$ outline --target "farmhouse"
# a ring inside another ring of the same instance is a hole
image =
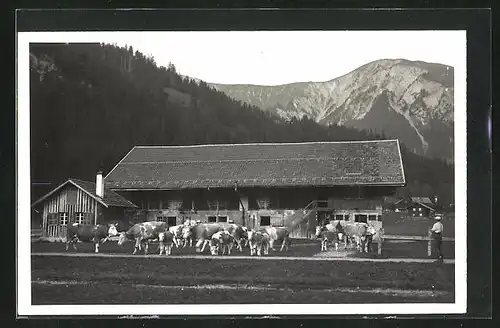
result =
[[[75,179],[70,179],[60,185],[32,204],[32,208],[42,213],[42,236],[52,238],[65,237],[68,225],[73,223],[96,224],[106,223],[112,221],[121,221],[127,224],[124,210],[128,208],[137,208],[137,206],[124,198],[120,195],[104,187],[102,172],[97,172],[96,183]]]
[[[278,143],[178,146],[135,146],[104,178],[106,187],[138,205],[141,209],[128,211],[132,221],[158,220],[166,222],[170,225],[180,224],[186,220],[198,220],[202,222],[232,222],[242,224],[251,228],[268,225],[281,226],[285,225],[295,227],[292,235],[304,236],[313,231],[317,219],[329,214],[331,218],[358,221],[380,221],[382,213],[383,197],[394,195],[396,188],[405,185],[405,177],[398,139],[378,141]]]
[[[435,211],[434,207],[434,203],[431,201],[429,197],[411,197],[410,200],[408,208],[407,206],[408,212],[408,213],[412,215],[414,217],[428,217],[432,215]]]

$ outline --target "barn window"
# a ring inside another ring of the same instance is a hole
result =
[[[414,213],[416,210],[416,208],[413,208]]]
[[[356,214],[355,216],[355,220],[353,221],[363,223],[367,223],[368,217],[366,214]]]
[[[175,216],[171,216],[167,218],[167,225],[170,226],[175,226],[177,222],[177,217]]]
[[[158,216],[156,219],[157,222],[167,222],[167,218],[163,216]]]
[[[270,216],[261,216],[260,219],[260,226],[270,226]]]
[[[419,208],[419,212],[423,211],[422,210],[422,208]]]
[[[217,217],[215,216],[208,216],[208,221],[209,223],[213,223],[217,222]]]
[[[226,216],[219,216],[218,218],[218,222],[226,223],[228,221],[228,217]]]
[[[339,220],[340,221],[344,220],[344,215],[342,214],[338,215],[335,215],[335,220]]]
[[[59,214],[60,221],[59,219],[59,224],[64,226],[68,224],[68,213],[64,212],[63,212]]]
[[[368,220],[372,221],[376,221],[378,220],[378,216],[376,215],[369,215],[368,218]]]

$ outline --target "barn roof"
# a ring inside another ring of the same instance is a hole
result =
[[[54,194],[65,186],[69,184],[73,185],[86,193],[93,198],[106,207],[137,207],[137,206],[109,188],[105,188],[103,198],[97,196],[96,191],[96,186],[94,182],[90,182],[78,179],[71,178],[60,185],[32,204],[33,207],[49,197]]]
[[[160,189],[169,190],[189,188],[225,188],[234,187],[237,182],[237,187],[287,187],[353,185],[378,185],[401,186],[405,184],[403,164],[398,140],[379,140],[375,141],[279,143],[199,145],[191,146],[136,146],[113,168],[105,178],[106,187],[116,190],[143,190]]]

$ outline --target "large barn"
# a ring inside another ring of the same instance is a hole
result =
[[[331,218],[358,221],[381,221],[383,197],[394,195],[396,188],[406,185],[400,147],[398,140],[371,141],[283,143],[177,146],[135,146],[104,178],[106,187],[139,206],[140,210],[129,211],[132,221],[158,220],[166,222],[170,225],[180,224],[186,220],[198,220],[202,222],[234,222],[250,227],[272,225],[279,226],[286,225],[295,227],[292,236],[305,237],[314,229],[317,221],[327,215]]]

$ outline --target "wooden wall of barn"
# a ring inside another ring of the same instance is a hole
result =
[[[219,222],[219,219],[226,220],[245,225],[250,228],[257,228],[263,225],[283,226],[292,220],[304,216],[303,210],[313,201],[322,200],[321,206],[332,215],[348,215],[353,221],[356,214],[369,215],[382,215],[383,196],[389,196],[394,194],[396,189],[392,187],[342,187],[324,188],[320,187],[298,188],[240,188],[236,190],[230,188],[222,189],[203,189],[168,191],[132,191],[120,193],[141,208],[133,214],[135,222],[163,220],[168,221],[169,225],[180,224],[187,220],[198,220],[202,222]],[[317,216],[313,215],[304,220],[294,233],[295,237],[308,237],[315,228]]]
[[[68,185],[58,191],[47,199],[43,201],[43,212],[42,216],[43,224],[43,233],[45,237],[61,237],[65,236],[66,230],[66,226],[75,222],[76,218],[76,213],[82,213],[94,224],[97,217],[96,216],[102,205],[83,191],[72,185]],[[65,225],[60,219],[60,213],[68,213],[68,221]]]

